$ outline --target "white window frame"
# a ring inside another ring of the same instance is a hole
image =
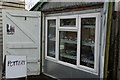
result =
[[[91,73],[97,75],[98,75],[99,71],[99,61],[100,53],[99,55],[100,50],[99,52],[100,46],[100,21],[101,23],[100,19],[101,21],[100,17],[100,13],[90,13],[88,14],[71,15],[58,16],[54,17],[46,17],[45,22],[46,20],[46,26],[45,24],[46,28],[45,43],[45,59],[61,64],[67,66],[80,70]],[[96,23],[97,29],[95,26],[95,58],[94,62],[95,60],[94,64],[95,62],[94,67],[94,69],[90,68],[89,67],[80,65],[80,53],[81,55],[80,51],[81,47],[80,45],[81,43],[80,39],[81,41],[81,18],[88,18],[91,17],[89,18],[94,17],[96,18]],[[59,35],[60,37],[59,32],[62,31],[69,31],[76,32],[77,34],[77,56],[76,65],[62,61],[59,60]],[[48,31],[48,24],[47,26],[48,20],[50,20],[54,19],[56,20],[56,45],[55,49],[56,47],[55,54],[55,58],[53,58],[49,56],[47,56],[47,43],[48,39],[47,38],[48,34],[47,29]],[[60,19],[69,19],[71,18],[76,18],[76,27],[65,27],[67,26],[63,27],[65,26],[60,27]]]
[[[65,65],[70,66],[74,68],[76,68],[77,62],[77,57],[76,60],[76,65],[69,63],[59,60],[59,53],[60,55],[59,50],[59,40],[60,34],[59,36],[60,31],[74,32],[76,32],[77,34],[77,51],[76,56],[78,52],[78,28],[79,28],[78,21],[78,15],[66,15],[64,16],[59,16],[58,19],[58,29],[57,33],[58,31],[57,35],[58,33],[57,37],[58,36],[57,40],[58,38],[57,43],[58,41],[57,45],[58,44],[57,48],[58,46],[57,59],[58,63]],[[62,26],[61,28],[60,23],[60,19],[72,19],[70,18],[75,18],[76,20],[76,26],[74,27],[70,27],[68,26],[69,27],[64,26],[66,27]]]
[[[56,38],[55,49],[55,58],[48,56],[47,57],[48,52],[47,54],[48,50],[48,45],[47,47],[48,43],[47,45],[48,41],[48,20],[56,20],[56,33],[57,33],[57,26],[58,22],[57,24],[58,20],[57,22],[57,17],[46,17],[45,20],[45,24],[46,22],[45,27],[46,25],[45,30],[46,34],[45,35],[45,59],[47,59],[51,61],[55,61],[56,63],[57,54],[56,56],[57,51],[56,47],[57,49],[57,34],[56,34]]]
[[[58,26],[59,30],[65,30],[72,31],[70,30],[75,31],[78,29],[78,15],[68,15],[70,16],[66,15],[64,16],[59,16],[58,19],[59,17],[58,22]],[[74,27],[68,27],[70,26],[66,27],[68,26],[62,26],[61,28],[60,23],[60,19],[71,19],[74,18],[76,19],[76,26]]]
[[[60,55],[59,50],[59,38],[58,39],[58,47],[57,45],[58,49],[58,54],[57,52],[58,56],[58,59],[57,57],[58,63],[65,65],[70,66],[72,66],[70,67],[76,68],[77,62],[77,57],[76,60],[76,65],[62,61],[59,59],[59,53]],[[59,36],[60,37],[59,33],[61,32],[59,31],[63,31],[66,32],[64,31],[71,32],[76,32],[77,34],[77,51],[76,56],[78,52],[78,31],[73,31],[75,30],[71,31],[65,30],[59,30],[58,33],[58,38]]]
[[[80,50],[81,48],[80,49],[81,45],[80,47],[81,43],[81,40],[80,42],[81,38],[81,26],[82,28],[81,23],[81,18],[90,18],[95,17],[96,19],[95,33],[95,41],[94,54],[94,58],[95,56],[94,61],[94,69],[90,68],[86,66],[80,65],[80,55],[81,53],[80,54],[78,53],[77,62],[78,60],[77,65],[78,67],[86,71],[87,70],[89,72],[93,72],[93,73],[98,75],[99,69],[99,59],[100,53],[99,55],[100,43],[100,13],[92,13],[88,14],[85,14],[79,15],[79,21],[80,19],[79,24],[80,27],[79,32],[79,36],[80,36],[78,40],[80,41],[78,41],[79,43],[79,48],[80,48],[78,52],[81,52]]]

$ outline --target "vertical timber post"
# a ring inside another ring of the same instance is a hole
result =
[[[104,70],[104,78],[107,78],[108,76],[108,63],[109,57],[110,43],[110,38],[111,30],[112,18],[113,4],[113,2],[107,2],[109,3],[108,6],[108,10],[107,23],[107,27],[106,38],[106,42],[105,53],[105,57]]]

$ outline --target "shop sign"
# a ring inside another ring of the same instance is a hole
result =
[[[8,78],[15,78],[26,77],[27,75],[26,62],[26,56],[13,56],[9,55],[11,56],[6,56],[6,71],[5,69],[6,73],[5,71],[5,77]]]

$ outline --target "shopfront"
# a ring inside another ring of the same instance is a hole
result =
[[[5,26],[3,29],[4,34],[3,35],[4,42],[3,47],[4,51],[3,52],[3,60],[6,55],[12,55],[27,56],[27,75],[31,76],[32,75],[39,75],[42,73],[54,78],[62,80],[67,79],[72,79],[70,80],[79,79],[90,79],[94,80],[98,79],[98,80],[109,77],[109,76],[113,74],[109,71],[116,69],[118,67],[114,67],[114,66],[112,62],[116,63],[115,62],[115,58],[117,59],[113,49],[117,50],[116,46],[118,43],[117,39],[115,33],[117,34],[117,32],[118,26],[112,26],[113,16],[112,11],[113,13],[113,3],[101,2],[76,2],[72,1],[74,2],[38,2],[31,10],[33,11],[25,11],[7,10],[3,10],[3,18],[4,18],[3,22],[3,26]],[[115,44],[113,48],[114,41],[111,40],[116,40]],[[108,67],[112,65],[113,65],[112,67]],[[116,20],[113,21],[116,22]],[[113,72],[114,75],[114,70]]]
[[[58,79],[81,78],[93,78],[100,79],[102,71],[101,66],[102,62],[101,61],[101,53],[102,47],[101,49],[102,39],[103,36],[102,33],[103,26],[102,28],[103,10],[103,3],[95,3],[97,2],[89,3],[72,3],[54,2],[46,3],[38,10],[42,11],[43,16],[42,20],[43,26],[42,33],[43,39],[43,43],[42,47],[43,47],[42,51],[43,55],[43,73],[44,73],[52,77],[54,77]],[[69,5],[70,9],[68,7]],[[78,6],[80,7],[75,7]],[[61,8],[62,6],[62,10]]]
[[[92,13],[88,14],[72,15],[59,16],[55,17],[48,17],[44,18],[46,19],[46,39],[45,58],[47,60],[53,61],[58,63],[72,68],[89,72],[94,74],[98,74],[99,64],[99,51],[100,45],[99,47],[100,41],[99,42],[100,38],[100,13]]]

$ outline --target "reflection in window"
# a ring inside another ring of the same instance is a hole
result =
[[[80,65],[86,66],[92,68],[94,68],[94,60],[95,56],[94,58],[95,54],[94,55],[95,51],[94,53],[95,49],[94,51],[95,45],[95,26],[96,24],[95,23],[96,19],[94,18],[83,18],[81,19],[82,23],[81,38],[81,49],[80,58],[81,56],[80,61]]]
[[[65,31],[61,31],[60,33],[60,37],[59,50],[59,59],[62,61],[67,62],[73,64],[77,65],[76,64],[76,60],[77,56],[76,58],[77,54],[77,32],[71,32]]]
[[[81,63],[80,61],[81,65],[83,65],[89,67],[94,68],[94,47],[88,46],[83,45],[81,49]]]
[[[56,38],[55,40],[56,36],[56,20],[48,20],[48,47],[47,56],[49,56],[55,58],[55,53],[56,45],[55,47],[56,43]]]
[[[82,25],[90,25],[88,26],[93,25],[95,26],[95,20],[97,19],[93,18],[82,18]]]
[[[60,26],[63,27],[76,27],[76,18],[71,18],[73,19],[60,19]]]

